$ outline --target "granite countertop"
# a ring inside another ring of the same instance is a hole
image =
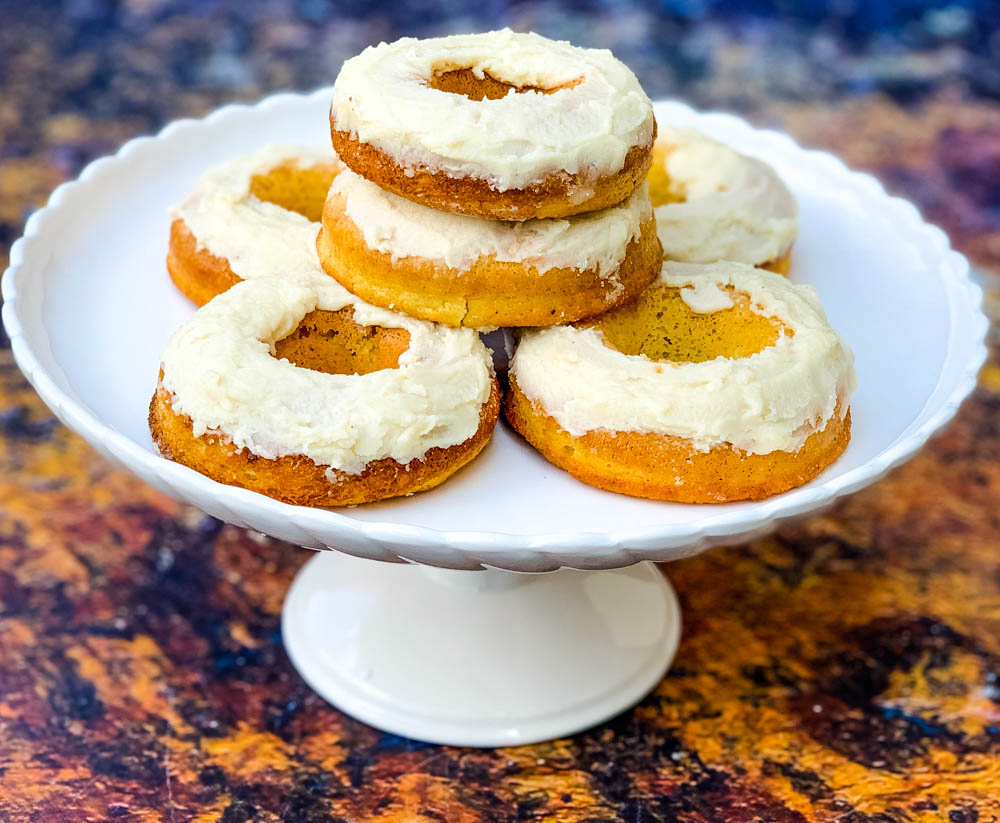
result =
[[[103,460],[57,422],[25,383],[0,337],[0,821],[485,821],[798,821],[986,823],[1000,818],[1000,361],[995,327],[979,388],[947,430],[910,463],[828,513],[749,545],[711,551],[668,568],[684,609],[684,635],[674,666],[652,695],[633,710],[587,733],[541,745],[491,751],[430,746],[380,733],[328,707],[293,671],[282,647],[279,618],[283,594],[308,552],[226,525],[161,496]],[[756,124],[786,129],[802,143],[835,151],[917,204],[980,269],[993,318],[1000,316],[1000,8],[993,2],[780,3],[669,0],[637,5],[583,2],[387,5],[159,0],[0,5],[0,269],[30,210],[91,159],[178,116],[198,116],[225,102],[254,99],[275,88],[309,88],[331,82],[342,60],[378,39],[511,25],[612,49],[634,68],[650,94],[740,112]]]

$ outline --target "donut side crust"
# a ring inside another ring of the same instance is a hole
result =
[[[628,151],[621,171],[592,180],[582,173],[571,174],[561,170],[554,171],[542,181],[521,189],[495,190],[486,179],[469,176],[452,177],[442,171],[432,171],[426,168],[406,169],[390,154],[371,144],[360,141],[348,131],[338,130],[331,114],[331,135],[333,146],[343,162],[356,173],[384,189],[413,201],[442,211],[508,221],[520,221],[536,218],[556,218],[608,208],[629,198],[645,179],[652,163],[652,141],[647,146],[633,146]],[[656,125],[654,119],[653,142],[656,136]]]
[[[782,255],[772,260],[759,264],[759,267],[787,277],[789,274],[791,266],[791,248]]]
[[[615,274],[602,278],[595,269],[585,270],[558,268],[539,273],[536,267],[514,262],[498,261],[490,257],[479,258],[467,271],[451,269],[438,262],[414,257],[392,259],[392,254],[368,248],[361,229],[344,213],[342,196],[329,197],[317,241],[317,250],[324,270],[353,293],[370,303],[452,327],[545,326],[591,318],[634,298],[658,276],[663,261],[654,217],[643,223],[640,234],[631,241]]]
[[[205,248],[200,248],[197,240],[182,218],[172,220],[166,264],[171,280],[182,293],[200,307],[217,295],[224,292],[242,280],[231,270],[228,260],[214,255]]]
[[[524,395],[512,376],[504,401],[504,415],[510,425],[550,462],[591,486],[636,497],[686,503],[715,503],[745,500],[757,501],[804,484],[824,470],[842,454],[850,439],[851,421],[849,408],[842,416],[840,405],[824,428],[811,434],[797,452],[777,451],[765,454],[747,453],[727,445],[700,452],[684,438],[651,433],[592,431],[576,438],[564,430],[553,417]]]
[[[305,455],[292,455],[271,459],[260,457],[245,449],[238,449],[226,436],[215,434],[194,435],[190,418],[174,411],[169,393],[162,385],[162,372],[150,404],[148,422],[154,440],[162,456],[187,466],[219,482],[255,491],[286,503],[309,506],[337,506],[361,504],[420,492],[439,485],[477,456],[490,440],[498,419],[500,404],[499,386],[494,378],[489,398],[480,410],[480,424],[473,436],[451,447],[430,449],[423,458],[402,464],[390,458],[373,461],[359,474],[349,474],[318,465]]]

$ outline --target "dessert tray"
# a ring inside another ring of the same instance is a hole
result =
[[[145,422],[164,344],[195,308],[172,286],[164,266],[169,224],[165,209],[185,193],[204,169],[269,142],[327,143],[329,88],[306,95],[281,93],[252,106],[228,105],[203,120],[180,120],[89,165],[77,181],[58,187],[46,207],[31,216],[3,280],[3,319],[19,366],[56,415],[97,449],[163,492],[224,520],[306,547],[336,549],[307,562],[290,590],[284,613],[284,639],[295,667],[319,693],[354,716],[394,732],[446,744],[499,745],[533,741],[584,729],[632,705],[656,684],[676,651],[680,628],[678,604],[663,575],[652,563],[763,535],[785,521],[812,513],[875,481],[911,456],[956,413],[985,357],[986,320],[965,259],[908,202],[888,196],[875,178],[849,170],[832,155],[802,149],[781,133],[756,130],[730,114],[700,113],[672,100],[655,104],[658,122],[693,126],[773,165],[799,200],[801,231],[792,256],[792,279],[816,287],[832,324],[856,354],[859,388],[852,401],[853,437],[845,454],[812,483],[762,502],[696,506],[633,499],[588,487],[552,466],[501,423],[485,453],[440,488],[408,498],[338,510],[295,507],[211,479],[157,455]]]

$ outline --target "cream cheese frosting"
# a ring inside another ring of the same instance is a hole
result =
[[[775,171],[766,163],[745,155],[692,129],[661,125],[654,152],[654,162],[662,163],[673,188],[684,200],[658,206],[655,210],[659,235],[666,260],[700,263],[728,260],[758,265],[779,259],[792,247],[798,229],[796,201]]]
[[[356,475],[371,461],[389,457],[403,464],[423,457],[430,448],[455,446],[473,436],[479,427],[481,406],[489,397],[493,379],[492,357],[475,331],[441,326],[364,303],[323,272],[314,246],[319,224],[248,194],[250,177],[295,157],[304,166],[321,157],[328,163],[333,153],[272,146],[207,172],[194,191],[171,213],[184,219],[201,244],[215,255],[228,259],[233,272],[244,280],[206,304],[172,337],[162,356],[163,386],[170,394],[173,411],[190,417],[195,435],[218,434],[264,458],[303,454],[319,465]],[[400,356],[398,367],[360,375],[332,375],[298,367],[274,357],[274,343],[291,333],[305,315],[316,309],[336,311],[352,305],[354,321],[362,325],[405,329],[410,334],[410,347]]]
[[[285,163],[294,163],[304,168],[319,164],[334,163],[343,168],[331,147],[270,144],[253,153],[238,157],[205,172],[187,196],[169,210],[171,218],[183,220],[198,243],[198,247],[228,261],[233,273],[244,280],[309,272],[323,274],[313,246],[320,225],[275,204],[261,200],[251,194],[251,180],[255,175],[264,174]]]
[[[390,193],[350,171],[343,171],[334,181],[329,195],[343,198],[345,213],[363,235],[366,244],[370,249],[390,254],[393,260],[414,257],[436,261],[451,269],[466,272],[478,259],[490,257],[501,262],[516,262],[535,267],[541,273],[556,268],[567,268],[583,271],[595,270],[602,278],[614,275],[624,258],[629,243],[640,235],[643,224],[653,215],[647,185],[641,185],[632,196],[617,206],[568,218],[546,218],[515,222],[491,220],[439,211]]]
[[[810,434],[824,427],[835,413],[844,414],[857,383],[851,351],[830,327],[815,291],[810,286],[793,284],[784,277],[743,264],[726,262],[704,265],[665,262],[657,282],[681,290],[681,295],[696,311],[718,311],[727,307],[719,293],[733,291],[747,295],[754,312],[778,319],[785,329],[774,344],[746,358],[718,358],[704,362],[661,362],[622,353],[605,345],[598,328],[552,327],[523,334],[510,370],[522,392],[574,437],[598,430],[664,434],[689,439],[700,451],[727,444],[750,453],[763,454],[778,450],[796,452]]]
[[[629,148],[651,144],[654,124],[652,105],[633,73],[607,50],[585,49],[530,33],[517,33],[508,30],[421,40],[407,38],[369,48],[344,63],[335,84],[330,114],[335,127],[392,155],[404,168],[439,170],[450,176],[484,178],[495,190],[521,189],[561,170],[596,177],[620,172]],[[429,83],[436,72],[470,68],[479,78],[485,74],[516,87],[552,88],[574,84],[551,93],[510,91],[504,98],[477,100],[432,88]]]

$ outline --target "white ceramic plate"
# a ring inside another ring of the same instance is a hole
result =
[[[792,279],[816,286],[831,321],[856,353],[860,387],[852,402],[853,438],[844,456],[811,484],[759,503],[694,506],[640,500],[592,489],[550,465],[501,424],[491,445],[474,463],[438,489],[412,497],[353,509],[325,510],[290,506],[246,490],[225,486],[157,455],[146,427],[146,413],[164,343],[194,309],[169,282],[164,265],[169,223],[165,210],[210,166],[271,141],[318,143],[327,140],[328,89],[308,95],[280,94],[252,106],[228,105],[201,121],[185,120],[168,125],[158,136],[133,139],[115,155],[89,164],[77,181],[58,187],[47,207],[32,215],[3,280],[3,318],[20,368],[59,418],[102,452],[160,490],[228,521],[312,548],[330,547],[363,557],[410,560],[443,567],[476,568],[480,563],[511,570],[540,571],[559,567],[606,568],[683,556],[714,544],[751,538],[866,486],[914,454],[951,417],[972,388],[985,354],[981,290],[970,280],[967,261],[951,249],[942,230],[924,223],[911,203],[889,197],[873,177],[850,171],[832,155],[802,149],[781,133],[755,130],[731,114],[701,114],[675,101],[656,104],[658,121],[694,126],[774,165],[794,192],[801,206],[801,233],[793,254]]]

